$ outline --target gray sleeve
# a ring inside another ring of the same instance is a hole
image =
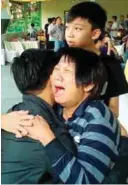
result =
[[[50,35],[56,39],[58,39],[57,28],[55,25],[49,32]]]

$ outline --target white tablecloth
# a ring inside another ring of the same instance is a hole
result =
[[[35,48],[39,48],[39,41],[21,41],[22,44],[24,49]]]

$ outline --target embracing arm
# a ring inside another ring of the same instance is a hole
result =
[[[6,114],[2,114],[1,117],[1,129],[6,130],[4,131],[10,132],[16,134],[17,137],[21,137],[27,135],[28,133],[26,129],[25,130],[24,126],[32,126],[32,124],[31,120],[32,120],[34,116],[30,115],[28,115],[28,111],[13,111],[15,112],[11,112]],[[21,125],[21,121],[23,121],[22,123]]]
[[[64,183],[69,184],[82,184],[93,183],[97,184],[98,183],[102,183],[103,180],[106,175],[110,169],[111,163],[113,157],[116,156],[113,151],[115,146],[114,142],[113,142],[111,136],[109,139],[108,137],[109,133],[110,135],[112,134],[110,130],[104,126],[100,126],[96,125],[95,121],[89,124],[92,124],[92,129],[90,125],[88,127],[88,128],[82,135],[80,144],[78,146],[78,151],[76,156],[73,156],[70,152],[66,150],[62,144],[56,139],[55,139],[47,145],[46,145],[45,149],[48,156],[51,161],[53,169],[55,173]],[[98,128],[102,134],[95,132]],[[107,131],[108,135],[104,135]],[[55,152],[51,154],[53,150],[53,148]]]
[[[52,167],[54,174],[58,179],[59,177],[63,183],[68,184],[77,184],[96,183],[94,184],[101,183],[104,179],[105,175],[107,174],[110,169],[112,158],[116,159],[116,154],[114,152],[115,147],[115,143],[113,141],[113,133],[110,129],[106,127],[106,121],[105,124],[103,119],[94,120],[88,124],[88,126],[81,136],[81,138],[80,142],[77,147],[77,151],[76,155],[74,155],[69,151],[64,146],[54,135],[47,123],[46,121],[42,121],[42,118],[38,118],[36,122],[33,126],[28,128],[29,136],[30,137],[34,139],[39,140],[45,148],[45,150],[51,162]],[[98,131],[99,130],[98,134],[96,131]]]

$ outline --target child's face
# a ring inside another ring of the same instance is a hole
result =
[[[82,86],[78,86],[76,85],[75,74],[75,65],[68,57],[64,57],[64,55],[60,60],[59,62],[54,68],[53,72],[51,76],[52,87],[55,99],[56,102],[64,106],[65,107],[71,107],[76,106],[81,102],[84,100],[85,96],[84,87]]]
[[[67,43],[69,46],[70,47],[78,47],[84,49],[88,48],[88,46],[92,45],[93,41],[94,31],[93,32],[91,24],[88,21],[88,20],[80,18],[80,17],[77,18],[72,21],[73,22],[67,23],[66,24],[66,28],[65,35]]]

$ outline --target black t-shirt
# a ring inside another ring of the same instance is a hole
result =
[[[48,33],[48,28],[49,24],[47,24],[49,23],[45,24],[44,28],[47,35]]]
[[[102,98],[107,105],[109,104],[109,99],[113,97],[116,97],[120,95],[128,93],[128,84],[125,78],[124,72],[121,66],[121,64],[120,60],[119,60],[114,56],[109,56],[105,54],[101,53],[100,58],[101,56],[101,60],[104,64],[107,71],[108,81],[108,83],[107,88],[105,94],[101,96],[101,100]],[[66,43],[66,47],[69,47],[67,43],[65,42]]]
[[[123,94],[128,93],[128,84],[125,78],[125,76],[119,60],[112,56],[105,55],[101,55],[101,60],[104,64],[107,70],[108,80],[108,85],[106,91],[106,92],[101,98],[106,101],[104,102],[107,103],[111,97],[116,97]]]

